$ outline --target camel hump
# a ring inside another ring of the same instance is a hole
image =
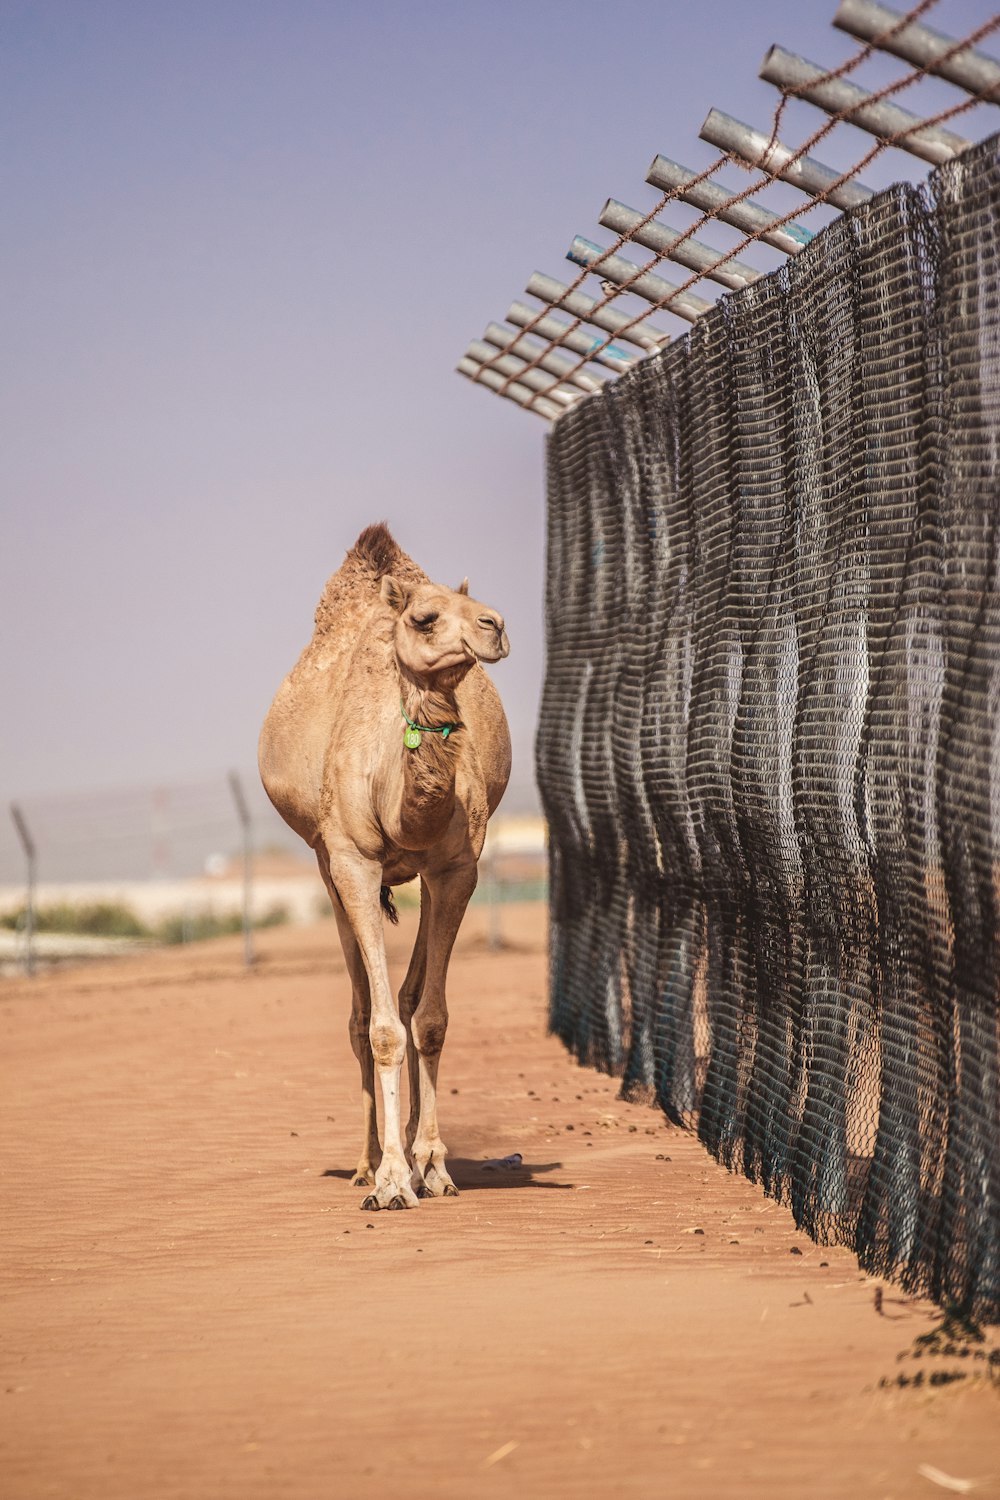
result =
[[[341,568],[328,579],[315,614],[315,629],[322,634],[354,627],[358,622],[357,610],[364,612],[378,599],[380,580],[389,573],[411,586],[427,581],[426,575],[407,555],[395,540],[383,522],[366,528],[348,553]]]
[[[349,555],[369,568],[377,581],[391,573],[406,557],[383,521],[368,527],[360,534]]]

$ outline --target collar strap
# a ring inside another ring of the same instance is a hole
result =
[[[451,733],[461,727],[458,723],[451,723],[438,726],[426,726],[410,719],[406,714],[404,704],[401,697],[400,704],[401,713],[408,727],[404,734],[404,743],[407,748],[417,748],[421,742],[422,733],[439,733],[445,741]]]

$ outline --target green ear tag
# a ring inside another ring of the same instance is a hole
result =
[[[420,731],[415,728],[407,728],[404,735],[404,745],[409,749],[414,749],[420,746],[422,738]]]

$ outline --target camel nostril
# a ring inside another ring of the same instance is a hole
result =
[[[502,634],[504,627],[503,620],[497,617],[484,615],[479,617],[478,623],[485,628],[495,630],[498,634]]]

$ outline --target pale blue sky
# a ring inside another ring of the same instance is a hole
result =
[[[531,783],[531,742],[542,671],[543,423],[452,373],[465,345],[504,312],[536,268],[570,280],[563,256],[574,233],[606,239],[595,220],[607,195],[647,209],[655,199],[643,177],[657,151],[699,168],[716,155],[696,134],[711,105],[766,126],[776,97],[755,73],[772,40],[832,66],[853,48],[829,23],[836,0],[718,0],[713,4],[522,0],[407,3],[335,0],[119,0],[0,2],[0,115],[3,121],[2,399],[0,584],[4,602],[0,797],[170,780],[253,763],[258,726],[276,686],[307,639],[319,590],[363,525],[382,518],[431,575],[456,583],[467,572],[475,593],[507,614],[513,654],[494,672],[514,725],[518,798]],[[983,0],[943,0],[931,19],[941,30],[967,30],[990,13]],[[899,156],[871,176],[876,185],[910,170]]]

